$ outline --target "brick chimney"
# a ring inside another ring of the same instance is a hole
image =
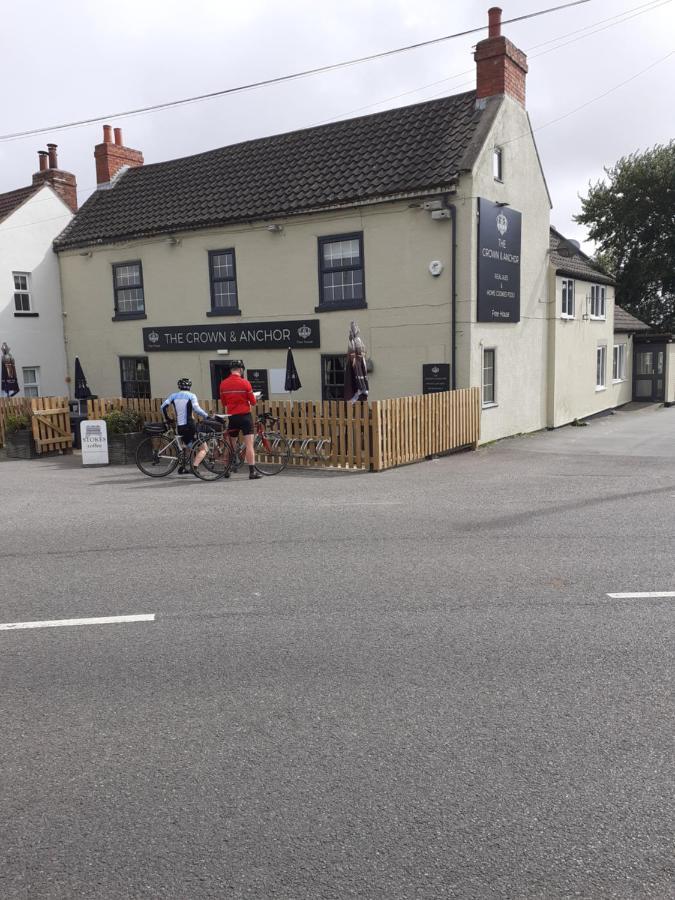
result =
[[[477,100],[499,95],[508,95],[525,107],[525,85],[528,68],[525,54],[517,48],[505,37],[501,35],[501,8],[493,7],[488,10],[489,29],[487,38],[476,45],[474,56],[477,66]]]
[[[123,144],[121,128],[114,128],[114,142],[111,125],[103,125],[103,142],[95,146],[94,152],[96,168],[97,184],[99,188],[108,186],[118,171],[123,167],[133,167],[142,166],[144,161],[142,152],[124,146]]]
[[[57,144],[49,143],[46,150],[38,150],[39,164],[39,171],[33,174],[32,179],[33,185],[42,184],[49,184],[53,189],[64,201],[73,212],[78,212],[76,176],[71,173],[58,169]]]

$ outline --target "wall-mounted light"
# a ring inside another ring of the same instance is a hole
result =
[[[275,223],[271,223],[267,225],[267,230],[272,233],[279,233],[283,232],[284,228],[283,224]]]
[[[93,251],[90,250],[86,251],[80,251],[79,254],[82,257],[91,258],[92,256],[92,252]]]
[[[171,246],[176,246],[181,244],[183,240],[172,235],[169,235],[166,240],[166,244],[167,243]]]
[[[508,201],[498,201],[494,204],[498,207],[505,207],[509,206],[509,205]]]
[[[225,355],[229,354],[229,349],[218,349],[217,352],[217,354],[221,355]]]

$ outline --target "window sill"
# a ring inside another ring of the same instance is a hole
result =
[[[561,319],[565,321],[573,321],[575,320],[575,316],[566,314],[562,313],[564,314],[561,314]]]
[[[626,380],[625,378],[620,378],[616,379],[613,379],[612,382],[613,385],[620,384],[624,383]]]
[[[318,313],[321,312],[325,312],[345,310],[356,309],[367,309],[367,303],[363,301],[357,301],[353,302],[320,305],[315,307],[314,311]]]
[[[241,310],[237,308],[216,308],[206,312],[206,317],[231,316],[241,316]]]
[[[148,316],[144,313],[131,313],[127,314],[117,314],[113,316],[111,320],[114,322],[116,321],[139,320],[146,320]]]
[[[491,402],[487,403],[483,403],[482,405],[482,409],[487,409],[496,408],[500,405],[496,402]]]
[[[590,318],[591,321],[606,321],[606,316],[595,316],[591,315]]]
[[[22,317],[20,318],[29,317],[38,317],[40,313],[34,312],[21,312],[15,311],[14,313],[14,317]]]
[[[601,392],[606,390],[606,386],[596,386],[595,390],[597,394],[597,392]]]

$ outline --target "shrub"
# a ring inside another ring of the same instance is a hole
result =
[[[25,430],[31,427],[31,417],[29,413],[25,412],[9,412],[5,417],[5,433],[13,433],[18,431]]]
[[[114,409],[102,418],[106,423],[108,434],[126,434],[141,431],[143,426],[143,416],[138,411],[131,409]]]

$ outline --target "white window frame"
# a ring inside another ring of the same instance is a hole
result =
[[[606,288],[604,285],[592,284],[590,294],[590,318],[596,320],[606,320]]]
[[[575,279],[563,278],[561,289],[561,317],[567,319],[575,319]],[[569,295],[571,290],[571,299]]]
[[[613,383],[619,383],[626,380],[626,343],[613,344]]]
[[[596,346],[596,391],[601,391],[606,389],[607,350],[607,346],[604,344]]]
[[[14,287],[14,291],[13,295],[14,303],[13,313],[19,316],[34,313],[31,285],[31,273],[19,271],[12,272]],[[17,306],[17,298],[22,298],[22,301],[27,300],[28,307],[19,309]],[[17,285],[17,279],[21,278],[25,279],[25,288]]]
[[[27,366],[22,368],[22,375],[23,391],[24,397],[40,397],[40,366]],[[32,380],[27,380],[26,375],[27,372],[35,373]]]
[[[496,380],[496,347],[484,347],[482,351],[481,362],[481,399],[483,408],[488,408],[497,406]],[[491,385],[492,391],[492,398],[488,400],[485,399],[485,394],[486,384],[485,379],[486,367],[485,362],[487,353],[492,354],[492,367],[491,365],[492,377]]]
[[[503,149],[498,146],[493,148],[492,162],[493,170],[493,176],[494,180],[503,183],[504,179],[504,169],[503,171],[504,160]]]

